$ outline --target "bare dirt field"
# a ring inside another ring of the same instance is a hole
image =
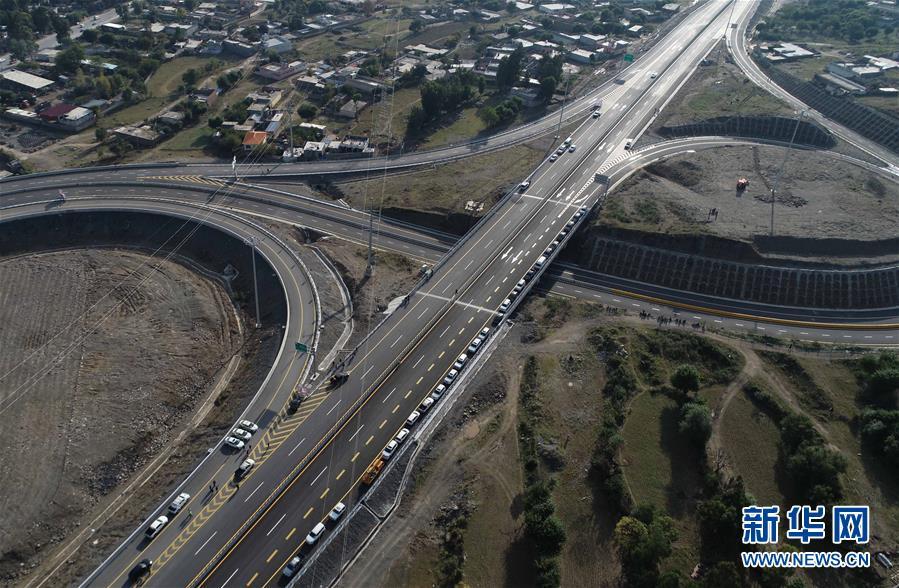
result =
[[[168,443],[185,418],[191,414],[221,367],[241,347],[241,337],[230,300],[221,287],[176,262],[145,264],[147,256],[136,252],[105,250],[73,250],[16,257],[0,262],[0,415],[9,426],[0,427],[0,478],[8,482],[0,499],[0,578],[11,579],[33,566],[33,558],[81,525],[112,491]]]
[[[635,174],[611,194],[599,222],[604,225],[658,233],[707,234],[747,241],[755,235],[768,233],[770,224],[770,188],[783,162],[784,148],[763,146],[735,146],[701,151],[676,157],[654,164]],[[795,150],[790,154],[778,189],[775,210],[775,231],[778,236],[872,240],[895,237],[895,225],[899,219],[899,184],[826,152]],[[742,177],[749,179],[749,187],[741,194],[736,191],[736,181]],[[718,217],[709,222],[708,210],[717,207]]]

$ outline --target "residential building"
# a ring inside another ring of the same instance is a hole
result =
[[[277,81],[284,80],[305,70],[306,68],[306,63],[300,60],[287,63],[271,63],[261,66],[255,71],[255,75],[262,78]]]
[[[146,147],[150,147],[156,145],[161,138],[161,134],[156,131],[149,125],[141,126],[124,126],[113,129],[113,134],[137,146]]]
[[[96,119],[95,113],[91,110],[81,107],[75,107],[65,114],[58,120],[58,124],[66,130],[70,132],[79,132],[89,127],[95,123]]]
[[[248,131],[245,135],[242,144],[244,152],[251,152],[263,145],[267,143],[269,135],[263,131]]]
[[[12,69],[0,72],[0,84],[10,89],[18,91],[28,91],[36,94],[48,91],[54,83],[53,81],[45,78],[15,69]]]

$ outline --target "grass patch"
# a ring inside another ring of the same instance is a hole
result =
[[[779,430],[775,422],[759,407],[755,405],[742,391],[732,399],[723,417],[722,430],[722,441],[725,449],[732,460],[732,466],[744,479],[748,492],[752,494],[759,504],[784,504],[784,498],[776,480],[775,473],[778,455]]]
[[[468,215],[464,210],[466,200],[485,201],[485,209],[527,174],[542,157],[542,152],[525,145],[509,149],[489,153],[477,158],[446,164],[433,170],[390,176],[385,179],[379,175],[376,179],[341,183],[340,188],[347,200],[355,207],[365,207],[366,195],[379,203],[383,194],[383,208],[395,208],[440,214],[457,213]],[[455,230],[459,228],[447,225],[448,229]]]
[[[767,364],[780,373],[783,379],[789,382],[797,393],[800,404],[820,418],[829,419],[834,411],[834,404],[830,394],[819,386],[811,375],[805,368],[802,363],[793,356],[776,352],[762,351],[758,354]]]
[[[486,126],[477,113],[477,108],[472,107],[463,109],[457,116],[453,122],[439,128],[429,135],[421,144],[421,149],[431,149],[461,142],[475,138],[486,130]]]

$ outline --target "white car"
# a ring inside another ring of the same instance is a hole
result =
[[[399,444],[403,443],[410,433],[409,429],[403,428],[397,433],[395,439]]]
[[[238,428],[231,431],[231,435],[246,442],[250,440],[252,436],[252,434],[242,429]]]
[[[461,370],[466,363],[468,358],[466,354],[463,353],[458,357],[456,361],[453,365],[453,368],[457,370]]]
[[[600,117],[600,112],[601,111],[597,110],[593,112],[592,117],[592,118],[596,119]]]
[[[329,519],[333,522],[338,521],[343,515],[346,509],[346,505],[342,502],[338,502],[334,507],[329,514]]]
[[[652,79],[655,79],[657,76],[658,75],[657,72],[651,72],[649,76],[651,80]]]
[[[290,561],[284,568],[282,572],[284,577],[289,578],[293,577],[296,572],[302,567],[303,562],[303,558],[300,556],[294,556]]]
[[[576,148],[576,145],[572,144],[568,149],[568,151],[572,153],[575,152]]]
[[[429,396],[423,400],[417,409],[417,411],[423,414],[427,412],[431,407],[434,404],[435,400]]]
[[[484,340],[479,337],[476,337],[471,343],[467,349],[467,354],[471,355],[475,354]]]
[[[443,380],[443,384],[447,386],[451,385],[457,376],[459,372],[455,369],[451,369],[447,374]]]
[[[544,254],[544,255],[548,255],[552,253],[555,249],[555,245],[553,244],[551,244],[545,249]]]
[[[249,458],[244,460],[241,464],[235,471],[234,476],[236,480],[240,480],[244,477],[252,470],[256,463],[255,460]]]
[[[153,521],[149,526],[146,531],[146,538],[152,539],[156,537],[169,522],[169,518],[163,514]]]
[[[558,157],[558,154],[554,153],[549,157],[550,162],[554,162],[557,161]]]
[[[567,222],[565,226],[567,227],[565,228],[571,228],[575,224],[575,220],[572,219]]]
[[[573,139],[570,135],[564,142],[564,145],[567,146],[571,145]]]
[[[241,440],[233,436],[225,437],[224,443],[228,446],[239,450],[244,448],[245,443]]]
[[[188,502],[190,499],[190,494],[186,493],[180,493],[173,501],[168,508],[168,512],[173,516],[178,514]]]
[[[511,299],[507,298],[501,304],[499,308],[499,313],[504,313],[508,311],[512,302]]]
[[[242,420],[238,423],[238,427],[250,433],[251,434],[255,434],[259,429],[258,425],[251,421],[246,420]]]
[[[522,279],[517,282],[516,287],[521,288],[523,288],[526,284],[526,280]]]
[[[564,146],[560,146],[556,151],[556,154],[559,155],[563,155],[566,150],[566,146],[562,145]]]
[[[409,427],[413,426],[418,420],[420,417],[420,413],[416,411],[414,411],[407,417],[406,421],[406,425]]]
[[[323,534],[325,530],[325,526],[322,522],[317,523],[306,537],[305,541],[307,545],[311,546],[315,544]]]
[[[516,286],[512,291],[510,294],[510,298],[514,299],[515,298],[519,295],[522,289],[521,287]]]
[[[519,192],[525,192],[530,185],[530,181],[524,181],[520,183],[518,188]]]
[[[488,327],[484,327],[481,331],[479,335],[482,339],[486,340],[490,332],[490,328]]]
[[[447,388],[444,384],[439,384],[434,390],[431,395],[431,398],[438,399],[444,394]]]
[[[381,455],[384,460],[387,461],[390,459],[398,447],[399,445],[395,440],[391,440],[384,448]]]

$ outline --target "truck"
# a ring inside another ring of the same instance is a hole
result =
[[[371,463],[362,476],[362,484],[367,485],[365,486],[371,485],[381,472],[386,462],[379,456],[376,460]]]

